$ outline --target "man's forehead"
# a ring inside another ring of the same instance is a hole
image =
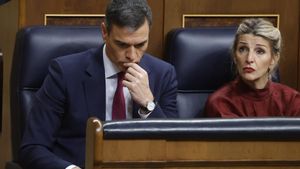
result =
[[[134,45],[142,43],[147,42],[149,38],[149,29],[148,29],[144,27],[141,29],[140,29],[133,31],[133,32],[126,28],[117,28],[116,26],[114,30],[113,28],[110,35],[109,35],[113,41],[119,43],[123,43],[127,44]]]
[[[141,44],[149,42],[148,41],[148,39],[135,41],[126,41],[114,39],[114,41],[115,43],[124,44],[131,46],[137,45]]]

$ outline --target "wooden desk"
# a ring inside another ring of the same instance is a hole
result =
[[[112,168],[125,169],[140,168],[179,169],[266,169],[300,169],[300,141],[288,141],[280,140],[274,141],[266,140],[258,141],[252,140],[250,141],[240,140],[229,141],[223,140],[181,139],[103,139],[103,125],[98,119],[92,118],[88,122],[87,131],[86,154],[86,169],[97,169],[104,168],[108,169]]]

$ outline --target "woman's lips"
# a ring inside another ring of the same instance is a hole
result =
[[[255,71],[256,70],[250,67],[244,67],[243,70],[245,73],[251,73]]]

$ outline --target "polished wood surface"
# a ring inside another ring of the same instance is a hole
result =
[[[93,166],[98,165],[96,162],[101,162],[103,157],[102,156],[102,152],[101,152],[103,148],[102,146],[103,144],[103,140],[100,138],[103,138],[102,125],[100,121],[93,118],[90,118],[87,123],[86,134],[86,138],[90,138],[88,139],[86,139],[86,156],[85,167],[88,168],[93,168]],[[95,147],[94,145],[96,145],[96,143],[99,144]]]
[[[19,2],[16,0],[11,0],[5,4],[0,6],[0,47],[3,53],[3,88],[2,99],[2,130],[0,134],[0,168],[4,168],[5,161],[11,160],[11,143],[10,122],[10,109],[9,104],[10,106],[9,95],[10,88],[9,86],[11,62],[14,46],[15,36],[18,29],[18,14],[19,16],[18,8]]]
[[[88,122],[86,143],[87,149],[86,169],[105,168],[162,168],[166,169],[185,168],[210,169],[212,168],[225,169],[236,168],[234,169],[257,168],[265,169],[278,168],[287,168],[300,169],[300,141],[229,141],[194,140],[180,139],[173,140],[171,139],[151,139],[147,140],[139,139],[117,139],[109,140],[103,139],[103,130],[101,122],[95,118],[91,118]]]
[[[4,96],[3,95],[3,71],[4,73],[3,68],[3,54],[1,50],[1,47],[0,49],[0,96]],[[0,134],[2,131],[2,97],[0,99]]]
[[[62,15],[79,14],[97,14],[105,14],[105,9],[107,4],[109,0],[55,0],[45,0],[41,1],[33,0],[23,0],[21,6],[22,16],[20,20],[20,26],[22,27],[32,25],[38,25],[44,23],[44,14],[58,14]],[[153,18],[154,22],[152,27],[150,31],[150,38],[148,50],[149,53],[157,57],[162,58],[163,52],[163,19],[164,1],[150,0],[148,2],[150,7],[152,8]],[[67,25],[71,25],[70,22],[76,25],[83,23],[89,24],[89,22],[94,25],[99,23],[93,20],[88,17],[85,18],[90,19],[90,21],[82,21],[82,18],[64,23]],[[60,22],[60,26],[65,22],[60,20],[62,19],[56,18],[56,23]],[[54,22],[52,16],[52,22],[50,21],[52,23]],[[67,18],[70,19],[70,17]]]
[[[279,25],[280,16],[278,15],[273,15],[269,14],[271,15],[255,15],[257,16],[249,15],[200,15],[184,15],[182,21],[183,27],[188,28],[207,27],[218,27],[222,26],[227,27],[225,26],[233,27],[237,27],[241,22],[243,20],[250,17],[261,18],[263,18],[270,21],[276,27],[280,26]]]
[[[101,23],[104,22],[104,16],[103,14],[95,15],[88,15],[78,14],[74,15],[58,14],[47,14],[46,16],[45,14],[44,23],[46,25],[62,25],[67,26],[65,25],[72,26],[97,26],[100,28]]]

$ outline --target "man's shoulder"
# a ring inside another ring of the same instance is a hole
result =
[[[74,62],[83,63],[81,62],[86,61],[90,59],[99,54],[100,50],[99,48],[92,48],[87,50],[74,53],[73,53],[66,55],[58,57],[55,59],[56,61],[64,63],[69,63],[71,62],[76,63]]]
[[[66,73],[72,74],[81,73],[86,70],[87,70],[88,67],[96,67],[102,63],[100,57],[101,59],[101,49],[97,48],[92,48],[85,51],[80,52],[67,55],[58,57],[55,59],[50,63],[50,67],[54,68],[57,66],[58,66]]]
[[[145,53],[142,59],[143,64],[147,65],[147,66],[163,68],[173,67],[174,66],[169,63],[159,58],[147,53]]]

